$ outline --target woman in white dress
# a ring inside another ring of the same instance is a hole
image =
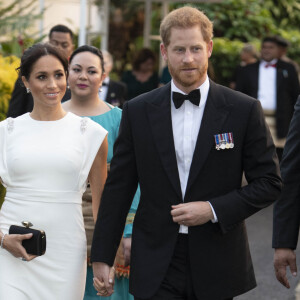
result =
[[[83,300],[86,274],[86,240],[82,214],[81,201],[88,179],[92,188],[93,213],[96,218],[107,173],[107,132],[103,127],[87,118],[81,118],[69,112],[65,112],[61,105],[61,99],[65,93],[68,65],[67,61],[57,48],[47,44],[37,44],[25,51],[21,59],[20,74],[27,91],[32,93],[34,104],[33,111],[14,119],[9,118],[0,123],[0,178],[7,190],[6,197],[0,212],[0,300]],[[22,244],[22,240],[31,238],[31,235],[19,235],[7,234],[11,225],[21,225],[21,221],[30,221],[36,229],[45,230],[47,239],[46,255],[36,257],[27,253]]]

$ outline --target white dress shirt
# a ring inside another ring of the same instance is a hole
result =
[[[100,99],[104,101],[106,100],[108,89],[108,87],[110,79],[111,78],[107,77],[103,80],[103,83],[105,83],[105,85],[102,85],[101,90],[100,88],[98,94]]]
[[[276,67],[266,67],[267,64],[276,64],[277,60],[278,59],[275,59],[270,62],[263,61],[261,61],[259,66],[259,70],[258,93],[258,98],[260,101],[263,108],[263,109],[268,110],[276,110],[276,95],[277,97],[276,86],[277,86],[276,81],[277,81],[276,76],[277,72]]]
[[[189,101],[184,101],[181,107],[177,109],[175,108],[172,97],[172,92],[178,92],[184,94],[186,94],[176,87],[172,79],[171,84],[171,111],[172,125],[175,149],[176,156],[181,188],[183,200],[184,198],[191,164],[196,144],[207,99],[209,88],[209,80],[207,75],[205,82],[199,87],[201,95],[201,98],[199,106],[194,105]],[[179,233],[188,233],[188,226],[180,225]],[[214,210],[213,212],[215,217],[213,221],[216,222],[217,220]]]

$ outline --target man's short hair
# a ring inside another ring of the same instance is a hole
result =
[[[270,42],[275,44],[278,45],[277,41],[277,37],[275,36],[267,36],[263,38],[262,43],[262,44],[266,42]]]
[[[171,28],[178,28],[187,29],[198,25],[202,33],[203,38],[208,44],[213,37],[213,24],[203,12],[193,7],[189,6],[185,6],[174,10],[167,15],[162,21],[160,27],[160,34],[164,45],[167,46],[169,45],[170,41]]]
[[[56,32],[69,33],[72,40],[73,40],[73,32],[68,27],[64,25],[59,24],[57,25],[56,25],[50,29],[49,35],[49,39],[51,39],[51,36],[53,32]]]

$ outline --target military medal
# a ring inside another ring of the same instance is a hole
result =
[[[228,133],[223,134],[225,135],[226,145],[226,149],[229,149],[230,147],[229,138]]]
[[[217,150],[220,150],[220,148],[219,135],[214,135],[215,143],[216,144],[215,147]]]
[[[234,148],[234,145],[233,136],[232,132],[229,132],[229,142],[230,148]]]
[[[220,147],[223,151],[226,147],[226,143],[224,134],[220,134]]]

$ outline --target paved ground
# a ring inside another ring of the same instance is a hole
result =
[[[289,277],[291,286],[289,290],[284,287],[276,280],[273,269],[273,249],[271,248],[272,234],[272,225],[273,207],[268,207],[248,219],[246,223],[247,225],[250,246],[257,282],[257,287],[251,291],[241,296],[234,298],[236,300],[295,300],[295,288],[300,280],[300,266],[298,262],[298,272],[299,274],[297,278]],[[300,262],[300,248],[297,252],[297,258]]]

